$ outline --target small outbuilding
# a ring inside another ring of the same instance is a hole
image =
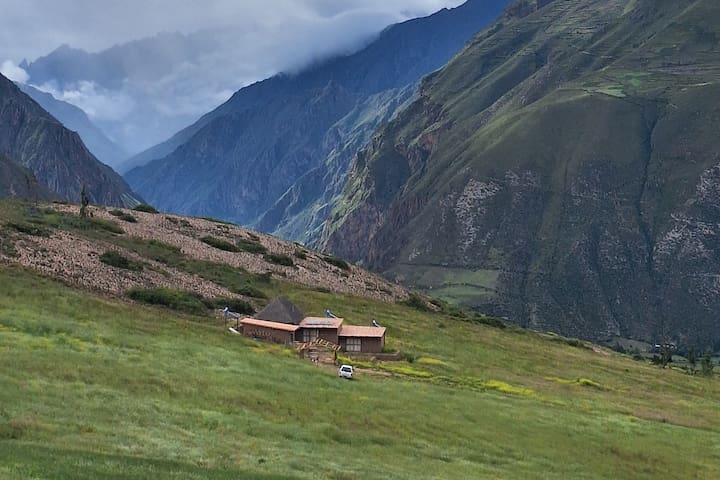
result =
[[[343,327],[339,332],[339,344],[343,351],[351,353],[381,353],[385,346],[385,339],[386,327],[360,326],[348,326]]]

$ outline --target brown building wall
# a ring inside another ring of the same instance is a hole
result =
[[[333,343],[337,345],[339,340],[338,337],[338,329],[319,329],[319,337],[325,340]]]
[[[380,353],[383,351],[385,344],[385,337],[383,336],[382,338],[362,337],[361,340],[361,349],[360,353]],[[346,348],[347,343],[346,339],[349,337],[340,337],[338,343],[341,347],[343,351],[347,351]]]
[[[338,329],[318,329],[318,337],[327,341],[331,342],[335,344],[339,344]],[[296,341],[300,342],[304,341],[304,330],[307,330],[301,328],[296,332],[295,337]],[[309,330],[314,330],[312,329],[306,329]]]
[[[293,341],[293,332],[272,329],[272,328],[243,324],[242,327],[242,334],[248,337],[259,338],[268,341],[281,344],[291,344]]]
[[[361,353],[379,353],[383,351],[385,341],[384,337],[380,338],[362,338],[361,349]]]

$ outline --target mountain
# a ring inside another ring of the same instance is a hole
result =
[[[45,110],[58,120],[68,129],[77,132],[90,152],[102,162],[115,169],[130,155],[111,140],[91,121],[83,110],[69,103],[58,100],[52,95],[29,85],[19,85],[20,89],[34,100]]]
[[[32,173],[15,162],[3,155],[0,155],[0,198],[19,198],[45,200],[51,199],[52,195],[47,190],[40,186]]]
[[[324,221],[335,196],[341,192],[350,158],[363,145],[377,127],[390,119],[415,96],[417,83],[422,76],[442,66],[461,49],[467,40],[501,12],[504,1],[471,0],[460,7],[388,27],[375,41],[356,53],[331,59],[295,75],[279,75],[240,90],[227,102],[153,152],[168,155],[127,173],[126,178],[135,190],[163,209],[186,214],[216,216],[309,243],[318,238]]]
[[[64,44],[41,58],[20,65],[30,77],[29,83],[83,109],[97,126],[133,156],[169,138],[227,100],[238,89],[281,72],[296,72],[310,64],[327,58],[356,51],[369,42],[386,26],[430,11],[432,2],[419,3],[408,9],[376,3],[362,8],[349,2],[326,2],[323,6],[312,6],[308,9],[293,4],[276,22],[254,22],[254,14],[236,3],[224,10],[227,21],[207,23],[207,14],[191,23],[198,29],[184,33],[168,32],[115,45],[100,51],[90,52]],[[144,163],[134,161],[118,167],[121,171]],[[187,5],[179,8],[188,13]],[[188,23],[180,28],[193,28]],[[175,12],[175,19],[182,13]]]
[[[573,1],[516,1],[499,21],[480,34],[448,66],[424,80],[419,99],[375,135],[370,146],[356,156],[343,197],[324,228],[322,245],[325,249],[429,292],[534,328],[598,340],[618,336],[658,342],[669,341],[704,347],[719,339],[720,283],[720,158],[719,59],[720,5],[711,0],[587,0]]]
[[[86,148],[77,133],[71,132],[24,93],[11,81],[0,74],[0,156],[5,156],[13,162],[5,161],[6,167],[15,172],[13,176],[17,179],[20,174],[17,166],[22,167],[34,175],[40,185],[56,196],[79,203],[81,190],[85,185],[91,203],[109,205],[134,205],[140,200],[130,189],[123,179],[109,167],[99,162]]]
[[[202,112],[193,102],[198,103],[206,111],[222,102],[228,97],[211,98],[223,89],[212,84],[210,98],[202,98],[197,85],[189,86],[184,82],[189,81],[187,69],[193,66],[199,69],[203,56],[218,49],[222,38],[209,31],[188,35],[175,32],[161,34],[117,45],[102,51],[91,53],[65,44],[35,61],[20,64],[30,77],[28,82],[54,94],[57,98],[70,97],[74,104],[91,113],[93,123],[120,145],[123,150],[134,154],[156,143],[195,121]],[[189,90],[193,95],[187,96]]]

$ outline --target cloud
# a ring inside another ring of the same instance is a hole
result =
[[[81,108],[111,137],[133,152],[149,147],[165,139],[219,105],[240,88],[280,72],[292,72],[330,55],[349,52],[368,41],[387,25],[461,4],[463,0],[254,0],[204,0],[201,8],[195,0],[52,0],[3,0],[3,14],[0,18],[0,58],[35,59],[64,44],[95,53],[117,44],[135,44],[135,50],[110,71],[105,66],[96,79],[93,68],[81,72],[77,67],[59,73],[52,64],[40,79],[36,69],[28,67],[31,84]],[[20,80],[28,82],[27,73],[15,64],[6,62]]]
[[[29,76],[27,72],[22,68],[17,65],[11,60],[5,60],[0,67],[0,73],[10,80],[18,83],[25,84],[29,80]]]
[[[52,82],[32,86],[51,95],[57,99],[78,106],[93,120],[104,122],[122,121],[132,112],[135,106],[135,101],[130,94],[120,91],[112,91],[104,89],[93,82],[87,81],[80,81],[73,85],[67,85],[62,89],[58,88],[56,84]]]
[[[193,0],[2,0],[2,14],[0,18],[0,58],[9,58],[18,62],[24,58],[33,59],[46,54],[63,43],[90,51],[99,51],[118,43],[150,36],[163,31],[175,31],[189,33],[200,30],[232,27],[240,31],[255,31],[271,30],[278,25],[298,25],[309,19],[332,18],[340,14],[362,10],[380,12],[397,20],[428,14],[441,8],[459,5],[463,0],[266,0],[205,0],[201,3]]]

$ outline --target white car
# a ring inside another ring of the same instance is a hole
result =
[[[340,378],[353,379],[354,370],[352,366],[350,365],[341,365],[338,370],[338,375]]]

